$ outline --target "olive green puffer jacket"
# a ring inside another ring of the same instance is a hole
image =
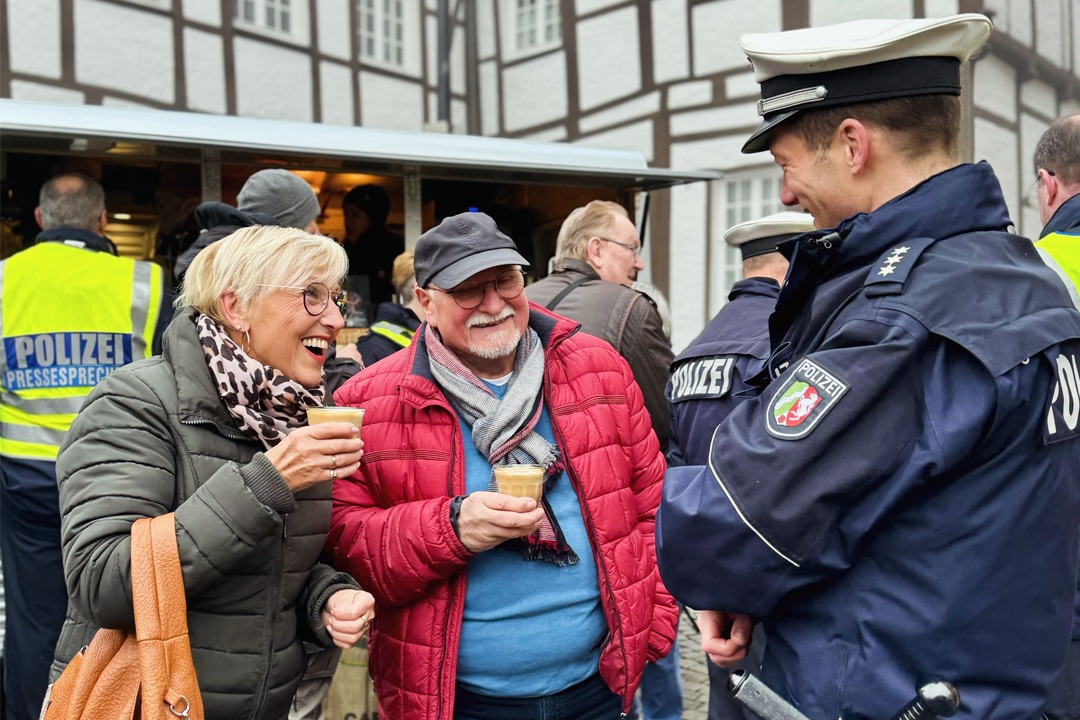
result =
[[[267,720],[285,717],[306,662],[303,640],[311,651],[331,644],[318,616],[330,593],[346,587],[358,587],[350,577],[318,562],[330,518],[331,484],[321,483],[294,496],[255,442],[242,437],[216,391],[195,330],[193,310],[179,314],[165,333],[163,354],[128,366],[109,376],[94,389],[71,427],[57,462],[65,574],[69,595],[69,615],[58,643],[54,676],[89,639],[96,627],[132,629],[129,528],[136,519],[175,511],[179,551],[186,592],[190,642],[207,718]]]

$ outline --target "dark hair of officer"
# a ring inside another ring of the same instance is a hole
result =
[[[1040,169],[1044,169],[1057,177],[1058,181],[1066,186],[1080,184],[1080,116],[1069,116],[1058,120],[1051,125],[1037,143],[1034,153],[1034,169],[1037,175]]]
[[[850,118],[869,125],[874,125],[889,132],[894,149],[909,161],[940,153],[953,157],[957,156],[961,110],[959,97],[948,95],[926,95],[855,104],[813,111],[803,111],[785,123],[784,127],[801,139],[811,153],[823,155],[831,142],[835,131],[844,119]]]
[[[75,228],[97,233],[101,231],[101,217],[106,208],[104,191],[101,185],[88,176],[78,173],[66,173],[53,177],[42,186],[39,197],[40,219],[43,229],[48,230],[58,228]]]

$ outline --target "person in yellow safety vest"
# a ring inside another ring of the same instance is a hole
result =
[[[414,290],[416,284],[413,269],[413,251],[409,250],[398,255],[394,260],[392,278],[398,302],[382,302],[377,309],[376,321],[370,328],[368,333],[357,340],[356,346],[362,357],[366,367],[410,345],[414,333],[421,323],[419,316],[421,309]]]
[[[1040,138],[1034,153],[1036,180],[1035,188],[1041,221],[1045,225],[1035,246],[1046,263],[1060,275],[1068,288],[1076,306],[1080,311],[1080,114],[1058,119]],[[1080,577],[1078,582],[1070,644],[1064,669],[1050,696],[1044,711],[1048,720],[1064,720],[1068,718],[1080,718]]]
[[[33,245],[0,263],[0,335],[5,350],[0,355],[0,543],[6,604],[4,687],[6,720],[32,720],[38,717],[47,684],[55,644],[64,621],[67,599],[60,548],[60,517],[54,463],[70,424],[95,383],[124,365],[158,352],[163,328],[171,316],[170,297],[159,265],[115,256],[115,246],[103,235],[106,219],[104,190],[97,182],[81,174],[63,174],[44,184],[35,216],[43,230]]]

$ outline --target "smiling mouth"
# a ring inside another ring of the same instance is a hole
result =
[[[328,349],[329,344],[326,339],[310,337],[301,339],[301,344],[312,354],[320,358],[324,358]]]

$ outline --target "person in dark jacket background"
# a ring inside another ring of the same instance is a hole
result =
[[[414,333],[421,323],[418,315],[422,310],[414,292],[416,284],[413,266],[414,254],[410,249],[401,254],[394,260],[392,276],[397,302],[382,302],[377,311],[376,322],[369,328],[369,332],[357,340],[356,347],[362,358],[365,366],[369,366],[411,344]]]
[[[764,371],[770,353],[769,320],[788,267],[788,261],[777,249],[780,243],[814,229],[812,216],[799,212],[780,212],[731,227],[723,236],[727,245],[739,248],[742,258],[742,279],[734,284],[725,305],[673,363],[666,393],[671,409],[671,437],[667,458],[669,467],[707,465],[710,444],[714,430],[738,404],[758,394],[763,386],[752,386],[750,381]],[[710,688],[708,720],[743,720],[744,710],[733,698],[727,684],[728,672],[713,662],[707,662]],[[754,631],[753,641],[747,657],[729,668],[756,672],[760,666],[765,644],[764,633],[759,626]],[[698,624],[706,627],[702,634],[704,651],[708,653],[722,619],[714,610],[700,610]]]
[[[386,225],[391,206],[389,197],[385,189],[379,185],[367,184],[352,188],[343,198],[342,203],[345,226],[344,246],[349,256],[350,276],[364,275],[368,278],[368,303],[370,308],[377,308],[380,303],[392,302],[395,289],[391,279],[394,259],[405,250],[404,239],[388,229]]]
[[[192,263],[178,304],[186,308],[167,328],[163,353],[110,375],[93,390],[71,427],[57,463],[69,613],[57,650],[56,674],[98,627],[133,629],[130,577],[130,528],[135,519],[175,512],[192,654],[207,717],[279,720],[287,715],[309,657],[305,648],[351,647],[366,629],[374,613],[373,598],[350,577],[318,562],[330,516],[331,481],[358,469],[363,445],[357,428],[345,422],[307,426],[307,409],[324,405],[323,356],[343,324],[345,253],[333,239],[292,229],[260,226],[242,229],[203,250]]]
[[[1035,148],[1036,194],[1043,228],[1036,246],[1046,263],[1058,273],[1070,291],[1075,305],[1080,311],[1080,114],[1058,119],[1042,136]],[[1049,720],[1080,720],[1080,576],[1078,576],[1075,608],[1070,643],[1064,670],[1052,691],[1044,712]]]
[[[552,274],[528,287],[530,300],[580,323],[583,331],[605,340],[626,359],[641,390],[662,450],[667,451],[669,416],[664,391],[673,354],[670,343],[663,330],[662,320],[653,301],[630,286],[644,266],[641,241],[625,209],[615,202],[593,201],[569,213],[560,230],[556,246],[555,266]]]
[[[958,717],[1005,720],[1038,717],[1065,660],[1073,614],[1080,524],[1080,426],[1077,422],[1080,318],[1062,284],[1023,237],[1014,236],[1000,185],[987,163],[960,163],[961,68],[990,38],[993,26],[985,14],[913,20],[862,20],[804,30],[744,35],[741,41],[761,86],[763,119],[742,151],[770,151],[782,171],[781,202],[810,211],[818,229],[782,247],[791,264],[770,322],[769,386],[738,406],[712,432],[707,465],[668,468],[657,523],[657,549],[663,581],[678,599],[696,608],[724,612],[731,622],[709,632],[719,654],[738,660],[749,638],[750,617],[762,620],[768,640],[760,678],[810,719],[892,717],[929,677],[951,682],[959,693]]]

